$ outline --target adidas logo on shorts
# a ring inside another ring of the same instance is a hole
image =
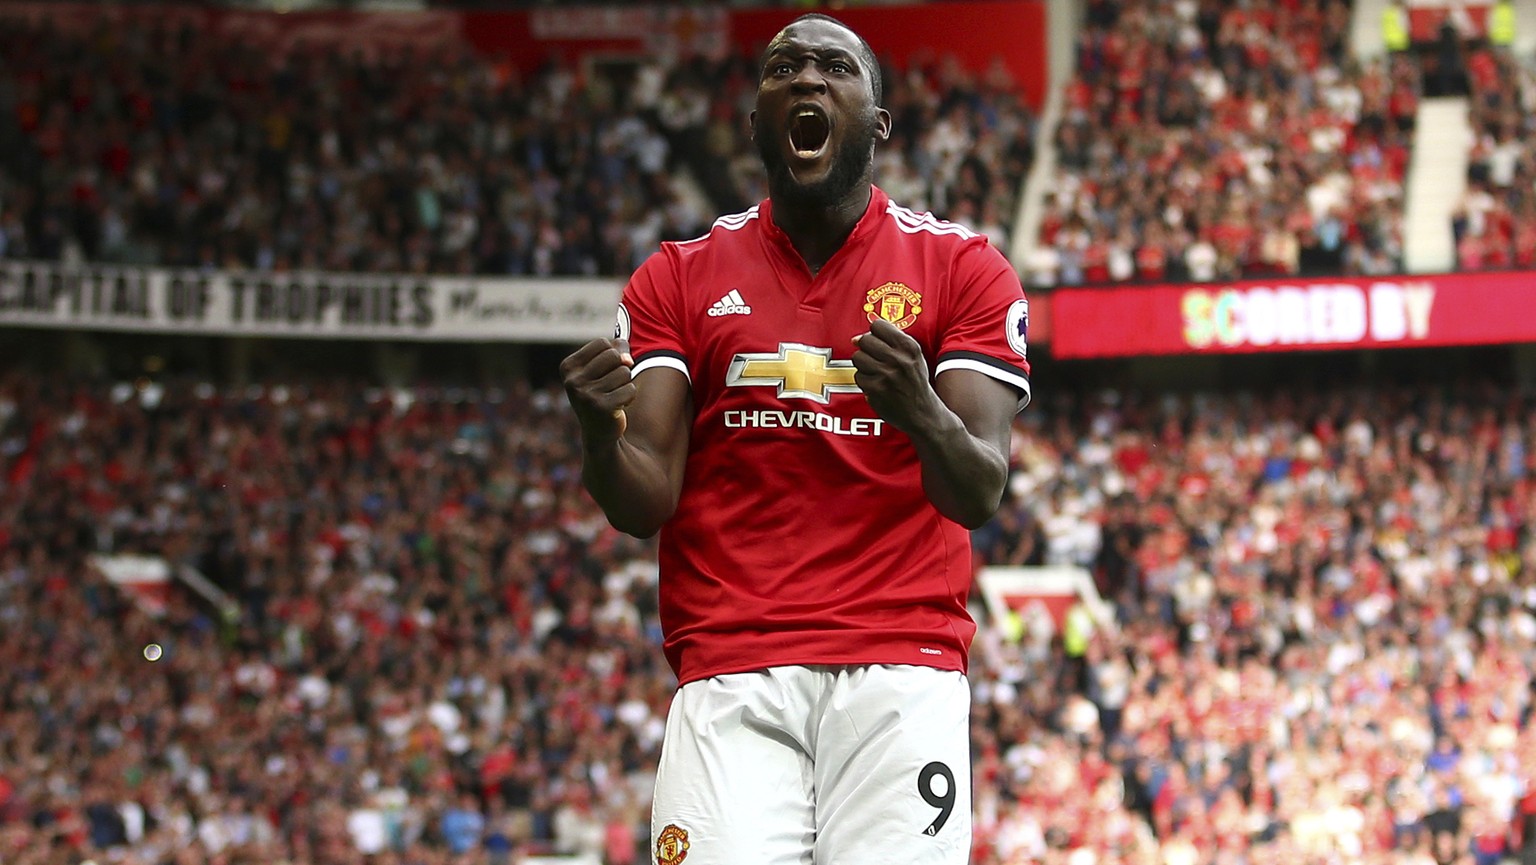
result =
[[[733,289],[710,306],[707,314],[712,317],[719,317],[729,315],[750,315],[753,309],[747,305],[737,289]]]

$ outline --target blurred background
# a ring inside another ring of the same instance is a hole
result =
[[[212,2],[0,2],[0,863],[388,865],[649,863],[648,798],[673,679],[661,657],[653,545],[613,532],[579,486],[578,448],[555,366],[575,344],[608,332],[623,278],[662,241],[688,238],[765,196],[763,174],[744,134],[762,45],[806,3]],[[1034,402],[1015,422],[1009,491],[997,518],[974,534],[979,635],[972,651],[975,865],[1492,865],[1536,862],[1536,528],[1536,0],[956,0],[834,5],[882,58],[895,133],[877,157],[877,182],[898,201],[981,231],[1013,261],[1030,297]]]

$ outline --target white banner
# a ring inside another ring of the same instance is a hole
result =
[[[123,555],[92,555],[88,560],[114,585],[148,614],[157,618],[164,615],[168,604],[171,576],[169,564],[159,556]]]
[[[191,334],[493,342],[578,342],[612,334],[621,284],[618,280],[582,279],[453,277],[335,273],[270,273],[179,270],[101,265],[63,266],[54,263],[0,261],[0,325]]]
[[[1110,627],[1114,621],[1114,610],[1101,597],[1090,573],[1081,567],[1063,566],[986,566],[979,570],[977,580],[993,622],[1003,622],[1010,612],[1032,617],[1038,609],[1048,615],[1059,632],[1070,608],[1079,602],[1083,603],[1101,626]]]

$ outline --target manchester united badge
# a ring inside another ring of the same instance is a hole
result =
[[[657,836],[655,853],[657,865],[679,865],[686,859],[690,845],[687,830],[682,828],[675,824],[667,824]]]
[[[902,329],[908,328],[922,311],[921,303],[922,295],[901,282],[887,282],[867,292],[864,307],[868,320],[872,322],[880,317]]]

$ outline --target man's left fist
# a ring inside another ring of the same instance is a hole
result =
[[[895,325],[883,319],[875,319],[868,332],[854,337],[856,349],[852,359],[855,370],[855,381],[878,416],[909,434],[919,420],[932,410],[932,403],[938,399],[929,380],[928,365],[918,342]]]

